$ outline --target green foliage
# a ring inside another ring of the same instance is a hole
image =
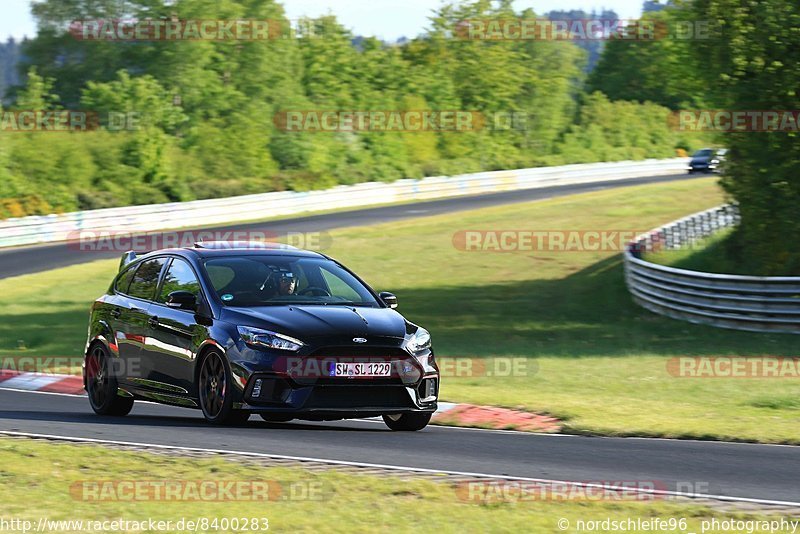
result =
[[[16,67],[19,60],[20,46],[13,38],[9,37],[6,43],[0,43],[0,103],[4,99],[7,89],[19,83],[19,78]]]
[[[697,52],[706,62],[704,73],[715,103],[720,109],[743,110],[800,110],[800,72],[797,68],[800,58],[800,5],[794,0],[771,0],[767,2],[742,2],[738,0],[695,0],[694,16],[712,21],[712,39],[698,43]],[[742,132],[725,134],[723,143],[730,148],[723,185],[728,193],[739,203],[742,219],[741,227],[732,237],[730,249],[740,263],[757,264],[765,274],[797,275],[800,270],[800,243],[792,237],[800,233],[800,180],[797,175],[797,163],[800,159],[800,137],[796,132]]]
[[[259,41],[113,42],[76,40],[68,31],[74,19],[157,19],[175,16],[182,19],[265,19],[281,21],[288,35],[290,23],[276,0],[138,0],[114,2],[42,0],[32,7],[39,24],[38,36],[23,46],[27,84],[16,91],[15,109],[83,109],[99,113],[101,130],[85,133],[4,135],[0,147],[0,198],[14,204],[0,215],[35,213],[48,206],[57,211],[217,197],[288,189],[305,190],[357,183],[574,162],[671,156],[676,146],[690,145],[663,128],[663,108],[648,104],[619,104],[582,93],[587,53],[572,42],[482,41],[452,38],[459,23],[466,19],[537,17],[533,11],[514,12],[510,1],[456,0],[433,11],[429,33],[402,44],[388,44],[374,38],[356,37],[331,15],[304,21],[304,29],[291,37]],[[295,132],[281,130],[272,119],[282,111],[469,111],[481,126],[473,131],[410,131]]]
[[[674,145],[674,134],[669,128],[667,118],[670,110],[651,103],[640,104],[624,101],[611,102],[604,94],[597,92],[588,96],[582,106],[575,125],[571,126],[556,148],[557,157],[550,161],[566,164],[594,161],[632,160],[650,158],[666,158],[675,156]]]
[[[676,110],[703,106],[704,96],[707,91],[701,72],[706,68],[708,60],[692,53],[698,41],[694,39],[674,38],[680,34],[683,28],[695,28],[690,12],[682,9],[667,9],[656,13],[649,13],[642,19],[650,21],[657,28],[656,35],[661,35],[661,31],[667,31],[663,38],[651,40],[614,40],[608,41],[596,68],[591,73],[588,80],[588,91],[601,91],[613,100],[628,100],[640,102],[652,102]]]
[[[89,81],[82,93],[81,104],[83,108],[95,111],[104,119],[108,119],[110,113],[129,114],[134,122],[130,125],[139,128],[157,128],[167,132],[175,132],[186,119],[181,107],[175,103],[170,93],[151,75],[145,75],[132,79],[128,72],[120,69],[115,80],[104,83]],[[106,126],[112,129],[121,127],[105,122]],[[127,121],[122,123],[121,129],[126,129]]]
[[[44,110],[56,108],[59,97],[52,93],[54,82],[53,78],[44,78],[38,74],[36,67],[31,67],[27,73],[27,82],[24,88],[17,94],[16,103],[16,108],[24,110]]]

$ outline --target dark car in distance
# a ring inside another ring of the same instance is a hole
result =
[[[92,409],[102,415],[128,415],[136,399],[200,409],[208,423],[229,424],[245,422],[252,413],[274,423],[295,419],[328,420],[382,416],[389,429],[415,431],[425,427],[438,406],[439,374],[428,332],[397,313],[397,297],[387,292],[377,293],[345,266],[322,254],[281,245],[217,242],[143,254],[126,253],[110,288],[92,305],[83,376]]]
[[[720,149],[704,148],[695,152],[692,156],[689,165],[688,170],[690,174],[697,172],[708,173],[717,172],[721,172],[722,166],[724,164],[727,151],[726,149]]]

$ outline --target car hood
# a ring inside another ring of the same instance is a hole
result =
[[[377,308],[324,305],[303,306],[226,307],[223,311],[222,319],[233,324],[269,329],[301,339],[336,336],[342,335],[363,337],[372,336],[403,338],[407,331],[407,323],[403,316],[390,308]]]
[[[709,163],[709,161],[713,158],[709,157],[695,157],[691,159],[691,163],[694,164],[702,164]]]

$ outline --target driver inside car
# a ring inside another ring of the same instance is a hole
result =
[[[297,288],[297,279],[291,271],[281,271],[278,276],[278,295],[282,296],[294,294]]]

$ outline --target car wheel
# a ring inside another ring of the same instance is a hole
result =
[[[110,371],[110,357],[106,348],[100,343],[93,345],[86,357],[86,388],[90,404],[94,412],[100,415],[124,416],[131,412],[134,402],[133,397],[123,397],[118,395],[118,388],[117,381]]]
[[[295,418],[287,415],[273,414],[260,414],[260,417],[265,421],[270,423],[283,422],[287,422],[291,421]]]
[[[417,431],[425,428],[430,421],[432,414],[430,413],[408,413],[410,414],[394,415],[384,415],[383,419],[386,425],[393,431]]]
[[[244,423],[249,419],[249,412],[233,409],[232,381],[230,369],[225,359],[219,352],[212,350],[206,354],[201,363],[198,382],[198,386],[200,406],[206,421],[212,424],[221,425],[232,425]]]

